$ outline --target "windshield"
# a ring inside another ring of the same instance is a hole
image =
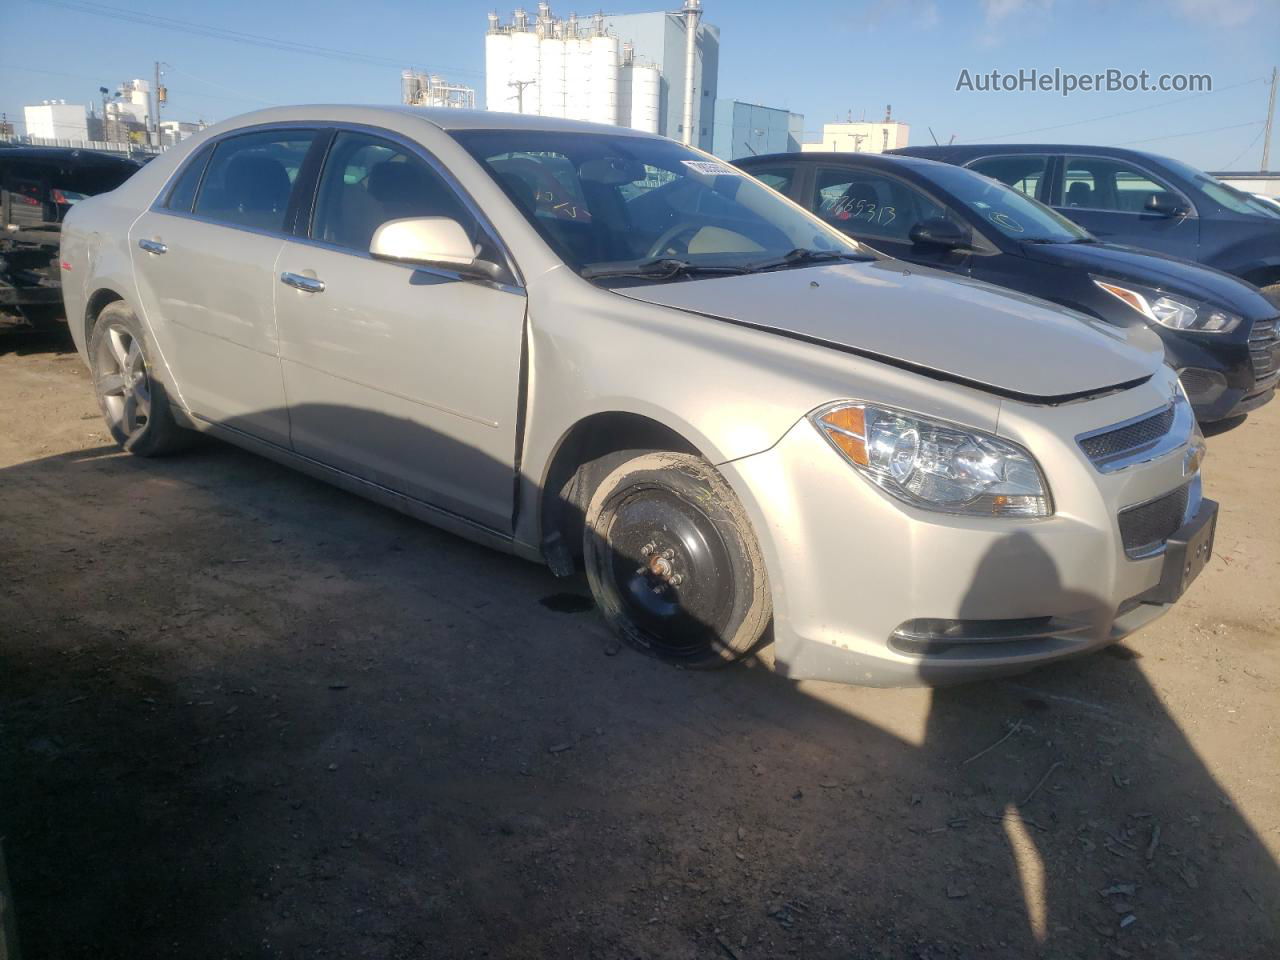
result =
[[[1196,187],[1224,208],[1236,213],[1265,216],[1270,219],[1280,219],[1280,210],[1248,194],[1230,186],[1206,173],[1179,161],[1161,157],[1161,162],[1175,173],[1188,180]]]
[[[931,165],[927,175],[929,179],[948,192],[974,215],[993,226],[1007,237],[1026,241],[1056,243],[1090,242],[1094,239],[1086,230],[1027,195],[1000,182],[966,169],[942,164]]]
[[[776,267],[822,262],[822,256],[805,256],[812,250],[831,257],[861,254],[856,242],[799,209],[737,169],[670,141],[648,137],[538,131],[456,131],[455,138],[487,169],[539,233],[568,265],[587,276],[603,276],[645,266],[676,264],[684,271],[660,269],[653,279],[661,280],[703,272],[735,272],[765,264]]]

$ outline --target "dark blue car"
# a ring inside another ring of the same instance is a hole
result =
[[[1106,243],[1128,245],[1187,259],[1233,274],[1258,287],[1280,306],[1280,210],[1177,160],[1129,149],[1073,145],[1014,145],[992,144],[908,147],[891,152],[963,166],[1006,183],[1056,209]]]
[[[1177,370],[1199,418],[1207,422],[1245,413],[1272,399],[1280,375],[1280,342],[1277,338],[1277,308],[1257,289],[1231,275],[1176,258],[1103,243],[1063,216],[998,181],[955,166],[909,157],[871,154],[799,153],[745,158],[733,162],[851,236],[892,257],[964,275],[1049,300],[1120,327],[1149,329],[1145,336]]]

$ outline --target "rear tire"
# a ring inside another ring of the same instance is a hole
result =
[[[178,426],[172,415],[164,385],[152,375],[152,353],[147,344],[141,322],[123,302],[113,302],[102,310],[90,335],[88,353],[98,402],[112,437],[128,452],[145,457],[160,456],[178,451],[188,445],[191,433]]]
[[[773,613],[763,557],[745,511],[721,475],[704,459],[679,452],[623,453],[593,492],[585,515],[584,556],[587,576],[600,612],[625,641],[642,652],[690,668],[724,667],[748,655],[761,639]]]

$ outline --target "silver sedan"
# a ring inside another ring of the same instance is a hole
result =
[[[715,157],[637,131],[531,117],[446,110],[316,106],[265,110],[217,125],[170,150],[115,191],[75,205],[63,229],[63,289],[73,332],[114,437],[130,452],[147,457],[175,451],[197,433],[213,434],[483,543],[587,577],[601,613],[635,648],[693,668],[733,663],[770,644],[781,673],[865,683],[940,683],[1026,668],[1112,642],[1166,610],[1201,570],[1211,550],[1216,506],[1200,496],[1201,441],[1173,370],[1108,327],[1028,298],[879,257]]]

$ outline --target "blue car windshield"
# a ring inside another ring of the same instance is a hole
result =
[[[1161,162],[1172,171],[1190,182],[1211,199],[1231,212],[1260,216],[1270,219],[1280,219],[1280,210],[1246,193],[1228,185],[1208,174],[1181,162],[1161,157]]]
[[[918,171],[949,193],[974,216],[992,226],[1009,238],[1031,242],[1050,243],[1092,242],[1094,238],[1089,232],[1031,197],[994,179],[963,168],[938,163],[930,165],[928,171]]]

